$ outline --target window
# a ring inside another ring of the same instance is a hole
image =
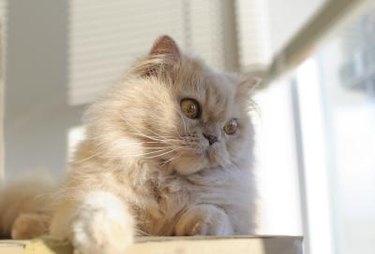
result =
[[[338,253],[342,254],[357,253],[372,253],[374,249],[375,221],[373,216],[375,209],[374,185],[375,181],[375,132],[375,99],[374,95],[375,75],[374,69],[375,63],[374,29],[375,13],[374,3],[363,6],[357,10],[343,26],[332,34],[328,40],[324,41],[316,52],[297,69],[294,82],[296,93],[296,99],[299,110],[298,116],[300,131],[300,154],[303,164],[301,168],[305,207],[303,207],[308,253]]]

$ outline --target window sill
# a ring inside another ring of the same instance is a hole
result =
[[[213,253],[217,254],[232,253],[273,254],[302,254],[302,237],[294,236],[238,236],[234,237],[138,237],[135,244],[128,248],[127,254],[145,254],[149,253],[158,254],[173,254],[177,253],[192,254],[200,253],[204,254]],[[23,241],[9,240],[0,240],[0,253],[15,254],[65,254],[72,253],[72,248],[67,242],[61,242],[47,238]]]

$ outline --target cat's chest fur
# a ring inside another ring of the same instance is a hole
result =
[[[140,233],[159,235],[169,235],[173,234],[174,226],[183,212],[188,208],[200,204],[211,204],[216,205],[226,210],[231,211],[239,210],[238,207],[239,202],[243,202],[244,186],[248,185],[244,181],[248,176],[245,171],[237,168],[226,169],[220,168],[216,168],[206,169],[194,174],[188,175],[180,175],[149,164],[138,164],[138,168],[132,172],[138,176],[132,175],[133,181],[125,180],[130,184],[133,193],[125,197],[132,206],[133,212],[137,218],[138,226]]]

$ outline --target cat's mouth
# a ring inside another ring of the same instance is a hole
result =
[[[218,157],[217,150],[215,147],[210,146],[200,150],[196,151],[194,155],[193,156],[196,160],[201,161],[201,163],[206,165],[206,167],[214,167],[219,165],[217,158]]]
[[[217,161],[217,153],[216,149],[215,149],[211,147],[209,147],[206,151],[206,152],[205,156],[208,161],[211,167],[212,166],[216,166],[220,164]]]
[[[162,161],[162,165],[169,165],[173,167],[178,173],[185,175],[194,173],[199,171],[203,169],[207,169],[217,167],[221,165],[220,159],[220,155],[216,149],[212,147],[209,147],[201,150],[197,149],[193,149],[188,151],[180,151],[174,155],[170,155],[170,158],[164,158]]]
[[[162,165],[168,165],[166,164],[175,165],[180,165],[179,168],[193,167],[194,168],[208,168],[215,167],[220,165],[219,161],[220,157],[218,150],[219,148],[216,144],[211,146],[200,143],[195,143],[197,144],[192,145],[188,148],[184,149],[178,149],[171,153],[164,154],[166,156],[161,157]],[[194,169],[190,168],[189,172]]]

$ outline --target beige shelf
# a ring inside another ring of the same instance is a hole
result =
[[[250,254],[302,254],[302,237],[294,236],[240,236],[236,237],[227,237],[223,238],[213,237],[140,237],[136,239],[136,243],[131,246],[125,254],[199,254],[197,253],[205,254],[212,253],[216,254],[233,253],[239,254],[243,253]],[[72,253],[72,248],[68,243],[58,241],[48,238],[42,238],[28,241],[0,240],[0,254],[65,254]]]

